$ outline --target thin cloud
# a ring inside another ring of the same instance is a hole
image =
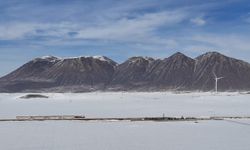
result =
[[[149,38],[151,36],[155,36],[154,31],[158,30],[161,26],[167,27],[175,25],[183,21],[187,16],[185,12],[179,11],[173,11],[171,12],[166,11],[162,12],[152,13],[148,13],[141,15],[135,15],[133,19],[127,18],[121,18],[118,20],[114,20],[102,21],[91,26],[78,23],[51,23],[16,23],[4,24],[0,25],[0,39],[5,40],[10,40],[25,39],[30,37],[47,36],[57,38],[65,39],[70,38],[92,40],[111,40],[128,41],[132,41],[145,40],[145,38]]]
[[[64,37],[65,36],[71,31],[75,28],[74,24],[68,23],[51,24],[47,23],[25,23],[16,22],[12,23],[2,24],[0,26],[0,40],[22,40],[27,38],[30,39],[29,37],[44,36]]]
[[[250,23],[250,12],[248,12],[245,16],[244,14],[242,18],[244,19],[242,20],[248,23]]]
[[[166,26],[165,27],[177,24],[184,20],[186,17],[185,13],[177,11],[172,12],[168,12],[164,11],[166,12],[151,13],[145,14],[141,16],[138,16],[132,19],[124,18],[118,20],[113,22],[110,22],[102,26],[100,26],[85,28],[79,31],[79,33],[78,38],[95,39],[107,39],[116,40],[118,39],[127,41],[136,38],[144,38],[149,36],[147,35],[152,35],[153,33],[152,32],[158,29],[162,26]]]
[[[247,36],[234,34],[204,34],[200,35],[196,35],[192,37],[193,40],[197,42],[203,43],[209,45],[211,45],[219,49],[226,50],[233,50],[249,52],[250,51],[249,47],[250,47],[249,39]]]
[[[191,22],[192,23],[199,26],[202,26],[206,24],[206,22],[203,18],[199,17],[195,18],[193,18],[190,20]]]

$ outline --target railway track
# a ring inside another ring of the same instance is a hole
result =
[[[180,121],[192,121],[211,120],[216,120],[235,119],[250,119],[250,116],[222,116],[204,117],[113,117],[107,118],[109,117],[101,118],[87,118],[84,116],[16,116],[16,118],[4,119],[0,119],[0,122],[13,121],[43,121],[52,120],[56,121],[69,120],[89,121],[154,121],[161,122]]]

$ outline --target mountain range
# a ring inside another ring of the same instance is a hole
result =
[[[212,91],[215,87],[215,74],[219,77],[225,77],[218,82],[218,91],[229,91],[250,90],[250,64],[244,61],[226,56],[217,52],[209,52],[201,55],[195,58],[191,58],[179,52],[178,52],[165,59],[156,59],[149,57],[132,57],[123,63],[119,64],[107,57],[103,56],[88,56],[68,58],[60,58],[52,56],[47,56],[33,59],[16,70],[5,76],[0,79],[0,92],[79,92],[102,91],[164,91],[169,90],[192,91]]]

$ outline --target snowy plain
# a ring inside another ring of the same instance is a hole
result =
[[[26,95],[25,93],[15,94],[0,94],[0,118],[14,118],[19,115],[84,115],[87,117],[151,117],[149,116],[157,117],[162,115],[180,117],[182,116],[189,117],[225,116],[250,116],[250,94],[234,93],[220,93],[216,94],[210,93],[181,93],[179,94],[167,92],[168,93],[160,92],[145,93],[141,92],[134,92],[125,93],[121,92],[105,93],[96,92],[94,93],[68,93],[64,94],[60,93],[43,93],[50,97],[47,99],[20,99],[20,97]]]
[[[92,122],[70,121],[49,121],[27,122],[0,122],[0,148],[4,150],[85,150],[83,149],[92,150],[249,150],[250,146],[249,140],[250,138],[250,120],[237,120],[242,123],[237,123],[229,121],[200,121],[199,123],[189,122]]]
[[[0,149],[7,150],[80,150],[84,149],[95,150],[185,150],[250,150],[250,120],[246,119],[230,119],[217,121],[213,120],[209,121],[199,121],[196,123],[192,121],[180,122],[135,122],[123,121],[119,122],[85,121],[50,121],[18,122],[0,122]],[[14,118],[18,115],[84,115],[87,117],[135,117],[162,116],[163,112],[167,116],[193,116],[197,117],[212,116],[250,116],[250,95],[242,93],[220,93],[216,94],[210,93],[186,93],[154,92],[150,93],[134,92],[129,93],[123,92],[111,92],[104,93],[97,92],[93,93],[43,93],[43,95],[47,95],[51,98],[45,99],[19,99],[26,94],[22,93],[12,94],[0,94],[0,118]]]

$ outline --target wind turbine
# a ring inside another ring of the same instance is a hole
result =
[[[215,91],[217,94],[218,90],[218,80],[225,78],[223,77],[217,77],[217,76],[214,71],[213,74],[215,78]]]

